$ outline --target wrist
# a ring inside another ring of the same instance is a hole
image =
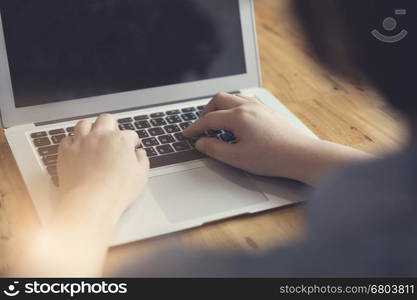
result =
[[[298,170],[296,179],[309,185],[316,185],[324,175],[332,170],[351,164],[363,161],[372,158],[372,156],[364,152],[349,147],[323,140],[317,139],[311,139],[305,146],[298,161],[300,166],[296,168]]]
[[[324,147],[324,141],[317,139],[309,138],[304,140],[297,145],[292,145],[289,152],[288,161],[285,165],[287,169],[285,173],[286,177],[310,185],[312,184],[312,179],[319,168],[321,164],[318,160],[320,160],[323,147]]]
[[[296,179],[306,184],[310,185],[314,185],[314,183],[320,175],[325,169],[324,155],[326,147],[326,142],[320,139],[309,139],[304,145],[301,149],[302,150],[298,153],[299,157],[295,160],[298,161],[298,167],[295,168],[296,172]]]
[[[85,187],[81,186],[70,190],[60,191],[59,202],[57,209],[56,216],[72,223],[79,222],[88,222],[88,224],[94,224],[104,229],[108,227],[113,228],[116,224],[124,209],[118,206],[119,201],[116,200],[117,196],[113,193],[105,190],[101,187]]]

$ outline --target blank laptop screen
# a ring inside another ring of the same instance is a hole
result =
[[[246,73],[246,69],[238,0],[0,0],[0,9],[3,25],[12,84],[16,108],[130,91],[235,75]]]

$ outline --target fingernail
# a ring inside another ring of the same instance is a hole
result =
[[[195,141],[195,147],[199,150],[204,148],[204,143],[205,143],[204,139],[199,139]]]

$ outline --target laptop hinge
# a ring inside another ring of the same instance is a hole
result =
[[[102,113],[106,113],[115,114],[122,113],[135,110],[146,109],[154,107],[163,106],[163,104],[156,104],[154,105],[140,106],[127,109],[111,111],[106,111],[100,112],[93,114],[77,116],[78,117],[67,118],[49,121],[43,122],[34,123],[35,126],[42,126],[49,125],[57,123],[69,122],[71,121],[78,120],[86,118],[91,118],[96,116]],[[208,95],[203,97],[191,98],[183,100],[176,101],[170,102],[165,105],[168,105],[177,104],[185,102],[192,101],[209,98],[211,98],[215,95]],[[232,94],[236,94],[240,92],[241,91],[233,91],[228,93]]]

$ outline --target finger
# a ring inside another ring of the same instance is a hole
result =
[[[221,141],[215,138],[200,138],[195,145],[197,150],[206,155],[215,159],[223,162],[229,164],[234,165],[237,154],[238,149],[235,144],[229,144]]]
[[[136,132],[132,130],[125,130],[127,131],[122,131],[121,134],[125,136],[128,141],[130,145],[136,149],[137,148],[141,146],[141,141],[138,136]]]
[[[143,163],[146,169],[149,169],[150,167],[150,162],[146,152],[142,147],[141,149],[137,149],[136,154],[138,160],[141,164]]]
[[[73,136],[67,136],[61,141],[58,150],[58,156],[57,165],[58,169],[60,168],[62,161],[61,161],[65,152],[72,146],[73,142]]]
[[[117,126],[116,122],[112,115],[108,114],[103,114],[99,116],[93,125],[93,130],[116,130]]]
[[[254,98],[250,97],[240,94],[236,94],[237,97],[244,99],[251,102],[256,102],[256,100]]]
[[[88,135],[91,131],[92,127],[92,123],[90,121],[86,120],[80,120],[75,127],[75,136],[84,136]]]
[[[61,152],[62,153],[73,144],[73,137],[71,136],[66,136],[61,142],[59,146],[58,152],[58,156],[61,156]]]
[[[220,110],[232,109],[244,103],[243,99],[240,98],[230,94],[224,93],[218,93],[209,103],[205,108],[202,113],[202,115],[215,111]]]
[[[67,148],[72,145],[73,141],[73,136],[69,136],[65,137],[60,143],[60,146],[59,147],[64,149]]]
[[[222,111],[210,112],[202,117],[183,131],[183,135],[188,138],[197,137],[203,134],[209,130],[226,130],[233,131],[233,128],[231,128],[231,111],[224,110]]]

